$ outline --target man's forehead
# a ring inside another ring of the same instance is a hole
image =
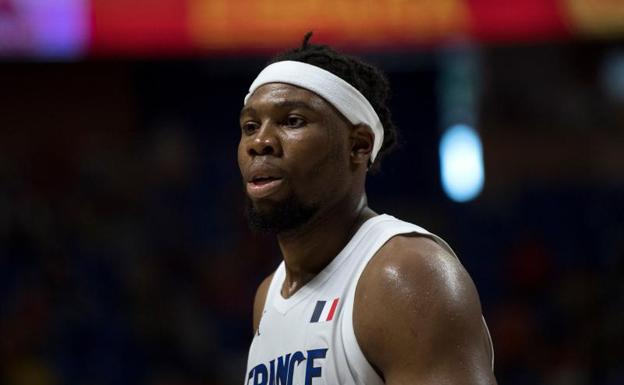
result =
[[[265,103],[277,106],[292,106],[297,105],[321,108],[326,106],[327,102],[321,97],[312,91],[300,87],[285,83],[268,83],[257,88],[253,94],[249,98],[245,106],[246,107]]]

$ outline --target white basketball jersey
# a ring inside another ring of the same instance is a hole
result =
[[[360,276],[368,262],[389,239],[399,234],[416,233],[431,237],[450,253],[455,255],[448,245],[439,237],[416,225],[402,221],[388,215],[379,215],[368,220],[362,225],[340,253],[316,276],[287,299],[281,296],[281,288],[285,279],[285,266],[283,261],[278,267],[271,281],[259,326],[250,348],[244,385],[383,385],[383,381],[368,362],[360,348],[355,336],[352,319],[355,290]]]

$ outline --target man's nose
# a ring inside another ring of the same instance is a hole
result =
[[[281,147],[279,139],[275,130],[270,124],[264,124],[252,139],[251,143],[248,149],[248,153],[253,156],[266,155],[281,156]]]

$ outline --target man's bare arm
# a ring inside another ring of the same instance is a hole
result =
[[[357,288],[354,309],[354,328],[359,343],[365,355],[387,384],[393,385],[414,384],[424,385],[457,384],[497,384],[492,371],[489,340],[481,315],[481,307],[476,289],[471,279],[459,261],[430,239],[425,237],[398,236],[390,240],[371,261],[364,271]]]

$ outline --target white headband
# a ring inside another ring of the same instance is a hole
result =
[[[383,127],[377,114],[369,102],[359,91],[344,80],[330,72],[316,66],[301,62],[293,61],[280,61],[272,64],[263,69],[250,86],[249,91],[244,100],[244,105],[256,89],[267,83],[286,83],[310,90],[322,97],[331,104],[339,111],[353,124],[366,124],[372,129],[374,136],[374,142],[371,157],[371,163],[374,161],[382,145],[384,136]]]

